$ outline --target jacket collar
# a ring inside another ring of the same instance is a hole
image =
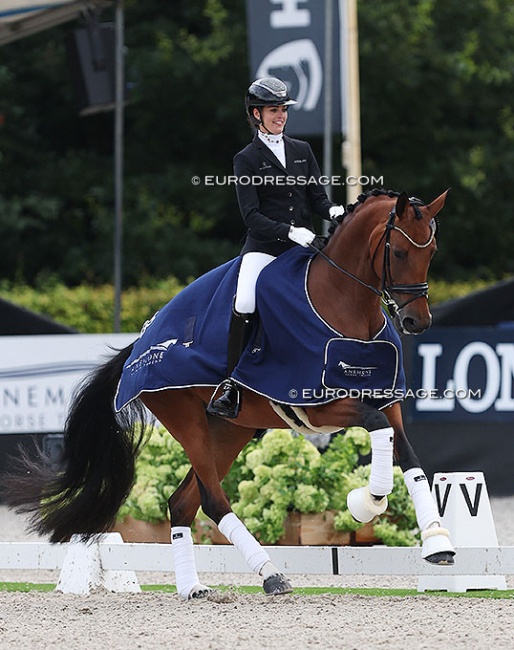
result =
[[[270,162],[284,172],[289,173],[288,171],[266,145],[259,137],[257,131],[254,136],[253,143],[260,153]],[[288,154],[288,150],[291,143],[290,139],[285,133],[283,137],[286,154],[286,163],[289,158]]]

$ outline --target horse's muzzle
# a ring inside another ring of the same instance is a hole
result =
[[[415,335],[420,334],[427,330],[431,326],[432,320],[432,316],[429,312],[428,317],[420,318],[416,318],[415,316],[408,314],[404,315],[400,312],[396,318],[397,322],[397,327],[401,333],[406,334]]]

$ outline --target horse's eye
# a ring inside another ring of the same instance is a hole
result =
[[[399,259],[404,259],[407,257],[407,253],[405,250],[399,249],[394,249],[393,252],[394,256]]]

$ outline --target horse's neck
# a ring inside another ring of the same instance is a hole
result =
[[[367,340],[373,337],[383,326],[383,316],[380,297],[354,279],[348,276],[318,255],[311,264],[308,281],[308,291],[314,307],[323,319],[346,336]],[[358,246],[344,243],[341,237],[342,233],[336,233],[323,252],[339,266],[368,284],[376,286],[378,281],[372,270],[368,254],[368,245],[363,243]]]

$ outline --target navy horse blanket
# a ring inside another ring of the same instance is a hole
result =
[[[259,318],[239,363],[232,376],[237,383],[278,403],[302,407],[325,403],[345,397],[354,397],[381,409],[404,398],[405,380],[400,339],[389,318],[384,314],[384,326],[374,339],[368,341],[348,338],[331,327],[315,310],[307,291],[307,278],[310,264],[315,252],[297,246],[277,258],[261,272],[257,285],[257,307]],[[118,411],[143,392],[198,386],[217,386],[226,376],[227,341],[232,302],[236,287],[241,258],[237,258],[200,277],[177,295],[145,324],[124,367],[117,391],[115,406]]]

